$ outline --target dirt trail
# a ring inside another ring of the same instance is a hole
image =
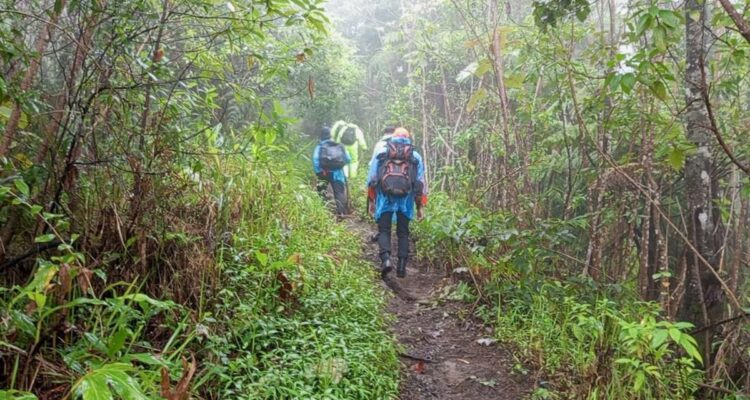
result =
[[[453,284],[441,271],[434,271],[420,265],[418,261],[412,261],[407,269],[407,278],[398,279],[393,271],[383,283],[395,294],[390,300],[388,310],[396,318],[391,328],[401,348],[402,379],[400,391],[400,400],[469,400],[496,399],[505,400],[529,398],[533,387],[531,379],[521,374],[511,372],[514,364],[512,356],[500,344],[493,342],[493,330],[471,317],[470,304],[445,300],[446,286]],[[367,258],[377,265],[377,248],[369,240],[373,233],[373,225],[353,221],[352,229],[358,231],[366,244]]]

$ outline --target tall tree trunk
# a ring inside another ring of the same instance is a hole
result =
[[[653,206],[650,199],[654,196],[654,189],[651,183],[653,182],[652,173],[652,166],[654,142],[654,132],[650,122],[645,121],[645,118],[641,118],[641,128],[642,132],[641,147],[641,165],[643,165],[643,176],[642,183],[646,190],[646,199],[642,216],[643,220],[641,227],[641,251],[639,257],[638,282],[638,292],[642,299],[651,300],[650,295],[652,268],[651,270],[650,255],[652,246],[655,238],[651,236],[654,213],[653,212]],[[653,112],[653,105],[650,110]]]
[[[687,157],[684,168],[685,176],[688,232],[690,242],[705,260],[715,265],[716,250],[712,239],[715,229],[715,221],[713,207],[714,194],[711,173],[713,162],[709,147],[711,136],[709,116],[702,98],[702,76],[705,72],[706,40],[706,30],[703,26],[707,23],[705,2],[699,0],[687,0],[685,4],[686,28],[686,61],[685,84],[686,108],[685,121],[687,138],[698,150]],[[687,257],[686,282],[685,293],[679,317],[699,325],[711,324],[711,318],[707,311],[712,305],[706,304],[705,293],[716,293],[716,280],[710,273],[704,273],[706,268],[693,253],[689,252]],[[700,343],[703,350],[706,369],[710,368],[710,330],[701,334]]]
[[[589,222],[589,241],[587,250],[586,267],[584,271],[584,275],[589,275],[593,280],[598,281],[601,279],[601,271],[602,247],[603,233],[601,224],[602,220],[602,210],[604,207],[604,197],[606,182],[609,175],[605,173],[597,179],[593,185],[589,188],[588,194],[589,200],[588,204]]]
[[[518,206],[515,176],[507,162],[508,156],[512,150],[510,136],[511,136],[509,103],[504,81],[504,66],[503,62],[500,35],[497,24],[498,8],[498,0],[489,0],[489,8],[490,26],[492,38],[490,47],[493,70],[494,72],[500,105],[501,127],[504,147],[503,154],[501,158],[501,167],[502,179],[506,180],[506,192],[507,198],[503,199],[503,208],[507,208],[512,212],[516,212]]]
[[[658,188],[653,178],[653,159],[655,136],[655,126],[646,118],[641,118],[642,136],[642,156],[641,161],[643,172],[642,184],[646,191],[646,199],[642,217],[640,267],[638,276],[639,288],[639,294],[643,300],[656,300],[656,295],[652,276],[656,273],[656,269],[658,248],[659,216],[655,208],[658,197]],[[652,101],[649,107],[649,115],[654,114],[656,110]]]
[[[427,123],[426,91],[426,71],[422,70],[421,95],[421,119],[423,138],[423,150],[422,154],[424,159],[425,171],[425,182],[428,188],[429,188],[431,174],[430,173],[430,161],[432,161],[432,157],[430,153],[431,149],[431,144],[429,138]]]

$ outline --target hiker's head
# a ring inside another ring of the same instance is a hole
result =
[[[389,125],[388,127],[387,125],[383,131],[384,136],[385,135],[392,135],[396,129],[396,127],[392,125]]]
[[[396,138],[410,138],[410,134],[408,130],[402,127],[396,128],[393,133],[393,137]]]
[[[320,140],[326,140],[331,138],[331,131],[330,127],[326,126],[323,126],[320,132]]]

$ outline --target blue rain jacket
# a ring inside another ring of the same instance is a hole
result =
[[[315,173],[318,174],[323,171],[320,165],[320,161],[319,156],[321,144],[325,142],[332,142],[332,139],[327,139],[320,142],[315,148],[313,154],[313,168]],[[345,183],[346,179],[343,169],[333,170],[327,172],[331,174],[332,180]],[[351,161],[351,158],[346,151],[344,152],[346,157],[346,162],[348,165]]]
[[[401,212],[410,220],[414,218],[415,198],[415,194],[413,191],[406,196],[400,198],[387,195],[382,192],[378,184],[378,168],[383,161],[376,158],[387,151],[387,146],[382,146],[373,156],[374,162],[370,163],[368,178],[368,187],[376,187],[375,210],[374,220],[379,220],[381,215],[385,212]],[[415,149],[412,154],[417,161],[417,180],[421,182],[423,186],[423,194],[427,196],[427,189],[424,178],[425,172],[424,163],[420,154]],[[411,143],[411,139],[399,137],[389,139],[395,143]]]

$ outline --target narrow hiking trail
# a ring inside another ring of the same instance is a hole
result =
[[[534,387],[531,377],[511,372],[515,363],[511,354],[493,339],[493,330],[479,321],[471,315],[471,305],[446,299],[445,295],[453,283],[444,273],[420,264],[419,260],[412,259],[407,269],[407,277],[399,280],[393,272],[382,282],[384,288],[392,294],[386,311],[394,316],[391,330],[399,346],[401,366],[400,400],[425,400],[429,399],[452,400],[476,400],[489,399],[510,400],[528,398]],[[372,261],[374,266],[378,266],[377,245],[368,240],[373,235],[374,225],[352,219],[348,224],[362,239],[366,258]]]

